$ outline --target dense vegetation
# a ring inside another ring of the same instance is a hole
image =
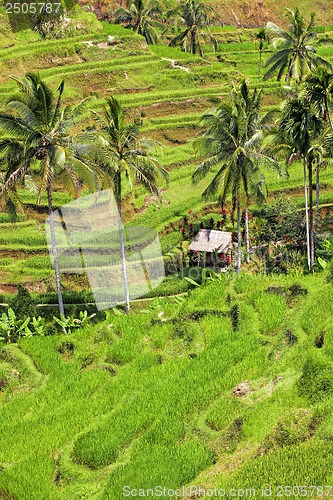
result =
[[[137,1],[111,14],[130,27],[98,21],[78,7],[72,12],[84,25],[51,34],[28,30],[11,35],[15,45],[0,50],[1,92],[0,138],[3,210],[0,215],[0,289],[2,296],[0,371],[1,426],[0,469],[0,497],[15,499],[123,498],[123,486],[148,489],[159,485],[172,489],[192,483],[204,489],[258,488],[271,485],[328,485],[332,483],[332,309],[331,305],[333,244],[332,239],[332,106],[333,90],[331,28],[304,21],[299,11],[289,12],[289,25],[282,29],[271,23],[260,30],[225,27],[206,21],[213,11],[197,4],[202,25],[199,33],[190,25],[193,1],[170,5],[170,19],[177,14],[178,28],[162,33],[158,9]],[[129,316],[117,309],[90,318],[93,301],[86,276],[61,275],[65,314],[78,316],[52,320],[57,288],[48,254],[43,222],[51,210],[73,200],[64,178],[65,169],[82,196],[99,187],[114,186],[125,225],[145,224],[159,231],[167,273],[165,281],[148,298],[132,303]],[[197,270],[193,280],[186,247],[200,227],[230,230],[238,240],[238,276],[235,264],[222,274]],[[95,19],[91,33],[82,21]],[[169,183],[162,185],[158,173]]]
[[[23,74],[27,69],[37,71],[53,92],[65,77],[65,90],[62,96],[64,104],[77,103],[80,98],[89,97],[82,117],[85,129],[92,111],[100,111],[110,93],[118,97],[128,113],[128,122],[133,120],[140,125],[141,134],[158,140],[164,147],[154,154],[169,172],[169,185],[163,193],[164,204],[157,205],[146,198],[147,192],[137,188],[134,199],[129,197],[129,186],[123,185],[124,205],[123,216],[129,221],[136,214],[135,220],[151,225],[161,232],[163,249],[167,252],[179,252],[178,243],[182,239],[181,228],[186,224],[182,219],[192,210],[188,223],[196,228],[203,217],[208,221],[211,215],[216,223],[220,218],[216,208],[203,210],[204,204],[200,196],[210,181],[205,179],[188,189],[191,176],[203,157],[196,156],[190,142],[202,128],[199,119],[209,106],[211,97],[228,97],[233,81],[238,91],[238,82],[247,77],[250,93],[255,85],[262,89],[260,118],[278,106],[288,91],[273,79],[258,83],[258,66],[261,50],[266,58],[272,49],[267,44],[261,49],[256,43],[256,31],[235,32],[230,29],[210,28],[218,42],[218,53],[206,51],[204,59],[182,52],[178,49],[159,45],[143,46],[142,38],[119,26],[104,24],[102,33],[75,37],[65,40],[50,40],[23,47],[19,45],[2,51],[3,66],[19,64]],[[3,285],[25,283],[31,291],[46,292],[53,288],[49,282],[50,270],[43,233],[38,227],[44,218],[45,195],[41,197],[40,207],[36,207],[34,193],[23,192],[24,206],[30,210],[37,225],[26,221],[21,223],[22,230],[13,234],[10,226],[2,225],[3,258],[6,264]],[[290,204],[301,209],[304,205],[302,193],[297,187],[302,185],[302,171],[297,162],[288,167],[289,178],[280,178],[267,167],[263,171],[270,194],[278,191],[292,194]],[[331,201],[329,192],[331,173],[321,160],[320,179],[320,210],[316,211],[322,234],[329,230],[331,214],[329,205]],[[271,236],[263,226],[263,210],[253,206],[249,198],[249,210],[262,217],[252,219],[251,238],[260,243]],[[53,196],[53,206],[62,205],[71,198],[58,183]],[[15,83],[3,77],[2,98],[7,99],[14,91]],[[70,276],[63,276],[66,289],[79,289],[80,285],[73,282]],[[329,45],[318,45],[317,52],[323,57],[330,59]],[[288,236],[292,239],[300,234],[290,235],[287,226],[275,240]],[[225,229],[234,231],[232,216],[227,216]],[[11,259],[10,248],[15,249],[15,260]],[[66,60],[66,66],[53,66]],[[9,220],[5,214],[0,214],[4,222]],[[267,201],[274,204],[274,199],[271,194]],[[319,174],[315,160],[313,169]],[[188,226],[185,241],[190,237]],[[154,76],[151,71],[152,67],[159,77]],[[112,35],[111,46],[107,40]],[[12,289],[4,286],[3,291]]]

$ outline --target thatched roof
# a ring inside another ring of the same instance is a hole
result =
[[[200,229],[198,233],[192,242],[189,246],[190,251],[206,252],[210,252],[217,251],[217,253],[227,253],[232,244],[232,233],[228,232],[206,229]]]

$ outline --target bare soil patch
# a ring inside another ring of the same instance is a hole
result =
[[[188,114],[198,112],[203,112],[210,107],[207,97],[194,97],[179,101],[174,101],[158,102],[145,106],[140,107],[141,112],[145,113],[145,118],[151,118],[163,116]]]
[[[7,284],[0,284],[0,293],[3,294],[17,294],[18,290],[16,286],[15,285]]]
[[[187,128],[179,128],[175,129],[152,130],[144,134],[151,138],[158,141],[162,144],[166,145],[175,144],[183,144],[193,139],[197,135],[197,131],[193,129]]]

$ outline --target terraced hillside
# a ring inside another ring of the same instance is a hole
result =
[[[132,489],[197,487],[190,496],[181,492],[168,493],[169,498],[206,498],[214,487],[232,497],[231,490],[255,489],[255,496],[261,496],[261,488],[273,487],[273,496],[333,496],[332,440],[333,368],[332,278],[327,271],[305,275],[294,270],[291,274],[275,276],[223,273],[194,285],[171,274],[157,290],[155,300],[132,303],[132,313],[126,317],[120,310],[107,312],[104,319],[64,336],[54,322],[46,326],[47,335],[20,339],[18,344],[5,344],[0,352],[0,497],[8,500],[97,499],[121,500]],[[221,218],[221,208],[217,203],[205,204],[200,196],[208,180],[192,185],[190,176],[200,161],[191,142],[200,130],[200,115],[218,99],[227,97],[232,87],[246,78],[250,86],[264,89],[264,111],[278,106],[288,91],[279,83],[258,81],[258,52],[251,29],[213,28],[219,43],[217,53],[206,51],[204,59],[164,46],[147,46],[144,39],[121,27],[102,23],[97,33],[43,42],[33,33],[19,33],[13,46],[0,37],[0,107],[17,88],[8,75],[22,75],[27,71],[38,71],[54,90],[65,79],[65,99],[69,104],[86,98],[80,130],[94,125],[92,112],[101,110],[106,96],[118,96],[130,115],[140,123],[145,136],[157,141],[156,155],[171,175],[169,185],[163,187],[162,202],[138,187],[132,197],[125,185],[124,214],[125,224],[145,224],[158,230],[165,255],[181,252],[179,243],[189,238],[180,232],[185,218],[197,225]],[[0,302],[7,302],[20,283],[39,295],[55,289],[45,238],[46,196],[37,207],[35,193],[23,191],[23,197],[27,218],[22,214],[14,225],[5,213],[0,213]],[[289,167],[289,177],[278,178],[275,172],[265,171],[271,201],[281,195],[294,200],[297,210],[304,211],[302,166],[295,163]],[[332,216],[333,171],[329,168],[321,172],[321,206],[328,219]],[[88,295],[86,278],[63,274],[64,298],[72,290],[85,290]],[[54,206],[62,206],[72,199],[59,181],[54,197]],[[324,44],[318,51],[333,62],[333,47]],[[259,215],[259,206],[250,206],[253,216]],[[236,230],[229,215],[226,229]],[[50,301],[50,294],[38,300]],[[322,28],[329,37],[332,31]]]
[[[257,0],[252,2],[245,0],[224,0],[224,3],[212,0],[210,4],[214,6],[214,9],[219,15],[225,24],[238,24],[244,27],[256,27],[264,25],[268,21],[280,23],[284,23],[285,8],[295,9],[297,7],[304,9],[305,12],[315,12],[317,17],[318,23],[324,25],[332,25],[333,19],[332,5],[328,2],[324,2],[316,0],[305,0],[301,3],[297,0],[281,0],[278,2],[275,0]]]
[[[223,492],[253,488],[261,498],[261,488],[271,486],[276,493],[279,485],[295,487],[293,497],[301,486],[315,496],[332,497],[332,404],[333,400],[332,369],[333,321],[331,304],[332,284],[325,282],[325,275],[318,274],[313,276],[285,277],[243,276],[231,279],[223,275],[206,286],[192,291],[181,301],[170,298],[158,301],[148,310],[126,316],[109,313],[105,321],[68,335],[54,335],[20,340],[20,345],[7,345],[0,351],[0,427],[1,435],[0,460],[0,496],[9,500],[60,499],[101,499],[120,500],[131,489],[167,488],[169,498],[199,498],[193,494],[201,487],[201,496],[215,488]],[[192,486],[192,494],[174,491],[178,488]]]
[[[200,160],[196,155],[191,142],[200,129],[199,120],[203,112],[213,104],[211,100],[228,96],[233,84],[237,85],[245,76],[251,87],[264,88],[264,109],[277,107],[286,91],[281,84],[273,80],[263,83],[258,81],[258,48],[253,42],[253,30],[215,27],[213,31],[219,42],[217,54],[209,52],[209,46],[204,58],[184,53],[178,49],[160,45],[148,47],[143,38],[122,27],[102,23],[102,29],[97,34],[83,35],[61,40],[33,41],[28,44],[20,43],[0,51],[0,104],[3,105],[15,89],[15,83],[8,76],[12,74],[21,75],[28,71],[38,71],[50,86],[56,89],[61,80],[65,80],[65,99],[70,103],[86,98],[86,108],[83,114],[81,128],[85,129],[93,123],[91,110],[100,111],[106,97],[112,95],[119,97],[131,116],[139,121],[146,136],[156,140],[160,145],[155,153],[170,173],[170,185],[164,189],[161,204],[141,189],[136,190],[135,197],[125,200],[125,221],[150,225],[160,232],[164,251],[171,251],[181,239],[179,226],[187,212],[192,209],[194,222],[216,210],[214,206],[207,210],[200,196],[207,181],[191,186],[191,175]],[[17,283],[24,283],[32,291],[45,292],[53,288],[43,224],[46,214],[46,197],[40,207],[36,207],[36,195],[22,192],[29,220],[10,225],[5,214],[1,214],[0,258],[2,265],[0,276],[0,292],[13,292]],[[274,172],[265,172],[272,196],[275,191],[292,193],[299,207],[303,207],[302,172],[298,165],[292,165],[289,179],[278,179]],[[333,177],[329,169],[321,173],[322,190],[321,203],[328,206],[332,203],[331,189]],[[60,206],[70,199],[60,184],[54,202]],[[329,45],[319,48],[321,55],[333,60],[333,51]],[[65,288],[70,289],[79,285],[64,275]]]

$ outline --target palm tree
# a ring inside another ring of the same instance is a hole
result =
[[[314,146],[314,139],[318,137],[322,128],[322,122],[315,112],[314,113],[307,98],[303,96],[299,96],[287,101],[283,105],[281,120],[279,125],[280,143],[280,149],[284,150],[287,154],[286,158],[288,163],[300,157],[303,162],[303,175],[305,206],[306,227],[307,243],[307,259],[309,271],[312,267],[314,262],[313,218],[312,182],[313,168],[315,157],[313,146]],[[309,178],[309,203],[308,201],[307,178],[307,173]]]
[[[20,78],[13,77],[19,87],[19,94],[15,96],[8,102],[5,112],[0,113],[0,150],[7,160],[7,172],[0,196],[5,199],[14,191],[16,186],[26,178],[28,173],[35,175],[37,169],[39,180],[38,203],[43,193],[47,193],[49,219],[52,248],[60,313],[64,316],[64,309],[60,277],[60,272],[56,242],[53,214],[53,191],[54,181],[57,175],[61,174],[63,179],[67,178],[74,193],[78,193],[80,188],[80,180],[84,180],[93,189],[97,180],[97,169],[93,170],[81,157],[82,143],[77,142],[71,133],[72,126],[80,110],[80,106],[74,107],[68,106],[62,110],[62,97],[64,89],[64,82],[61,83],[57,90],[58,95],[56,100],[51,90],[37,74],[27,73],[24,77]]]
[[[131,0],[125,9],[122,5],[116,11],[116,23],[125,23],[135,31],[136,33],[145,37],[147,44],[155,44],[158,40],[158,32],[156,31],[156,27],[163,27],[162,23],[161,23],[155,18],[163,12],[157,1],[150,1],[144,2],[144,0]]]
[[[213,8],[197,0],[180,0],[180,2],[177,9],[170,12],[168,16],[175,15],[179,17],[181,24],[185,27],[183,31],[173,38],[169,44],[171,46],[181,45],[183,51],[188,51],[192,54],[199,53],[202,58],[204,54],[203,47],[203,42],[205,39],[209,39],[213,46],[214,52],[217,48],[217,43],[215,39],[211,34],[209,30],[209,25],[214,12]]]
[[[309,163],[310,161],[313,169],[314,169],[316,176],[316,204],[313,237],[314,244],[312,250],[312,262],[314,262],[314,257],[315,249],[319,228],[319,219],[320,187],[320,172],[328,166],[332,166],[333,161],[332,158],[332,141],[333,139],[332,134],[328,134],[324,132],[324,133],[319,136],[316,141],[312,146],[309,151]]]
[[[333,131],[333,125],[330,113],[331,106],[333,95],[333,73],[325,68],[321,66],[309,74],[306,78],[304,84],[307,94],[309,100],[313,106],[314,110],[322,117],[324,121],[328,122],[332,131]]]
[[[316,209],[314,239],[317,236],[319,223],[319,208],[320,186],[320,171],[328,162],[326,149],[324,143],[330,142],[330,136],[332,136],[333,130],[333,126],[332,119],[330,114],[333,94],[333,73],[322,67],[320,67],[308,75],[305,80],[305,87],[308,98],[314,109],[324,121],[328,123],[331,134],[326,134],[326,137],[316,145],[312,147],[313,164],[315,165],[316,177]]]
[[[272,43],[275,52],[266,62],[266,66],[270,67],[264,76],[264,80],[270,78],[273,74],[277,72],[277,80],[280,80],[286,71],[286,81],[289,82],[292,78],[299,85],[306,73],[316,68],[321,65],[331,69],[331,64],[317,54],[314,44],[317,39],[317,34],[314,30],[315,20],[315,15],[311,14],[308,24],[301,15],[297,7],[294,11],[287,9],[287,13],[290,24],[289,31],[284,30],[275,24],[270,22],[267,23],[266,28],[273,37]]]
[[[202,120],[205,129],[198,141],[199,148],[208,156],[197,168],[193,174],[192,178],[195,183],[204,177],[215,167],[219,167],[217,172],[203,193],[204,198],[209,198],[219,192],[221,201],[225,202],[227,194],[231,193],[233,204],[237,210],[238,251],[237,270],[239,274],[241,267],[241,205],[245,203],[245,211],[246,227],[248,227],[248,213],[247,208],[251,191],[257,202],[262,202],[267,194],[267,190],[264,177],[260,169],[263,165],[271,167],[280,171],[279,162],[259,151],[259,146],[263,135],[263,131],[271,118],[271,114],[260,117],[261,92],[254,90],[251,94],[244,80],[239,89],[232,92],[230,102],[221,102],[218,107],[204,114]],[[247,236],[247,254],[249,250],[248,234]]]
[[[255,33],[254,37],[254,41],[255,43],[259,43],[259,51],[258,72],[258,82],[260,81],[261,77],[262,57],[263,51],[265,46],[266,45],[264,44],[269,42],[269,37],[267,29],[267,27],[262,27]]]
[[[158,178],[161,177],[167,181],[168,175],[166,171],[151,154],[151,143],[140,138],[140,132],[138,126],[133,122],[126,123],[125,118],[125,114],[121,104],[114,96],[107,100],[103,115],[97,117],[101,127],[101,133],[105,141],[105,146],[106,160],[104,167],[111,178],[114,189],[118,210],[118,226],[121,250],[122,268],[124,286],[126,309],[127,314],[130,308],[129,299],[129,290],[126,269],[125,249],[124,242],[121,215],[122,217],[122,208],[121,204],[122,196],[122,180],[124,175],[129,179],[132,186],[136,183],[142,184],[146,188],[158,196],[160,196],[159,190],[157,186]]]

